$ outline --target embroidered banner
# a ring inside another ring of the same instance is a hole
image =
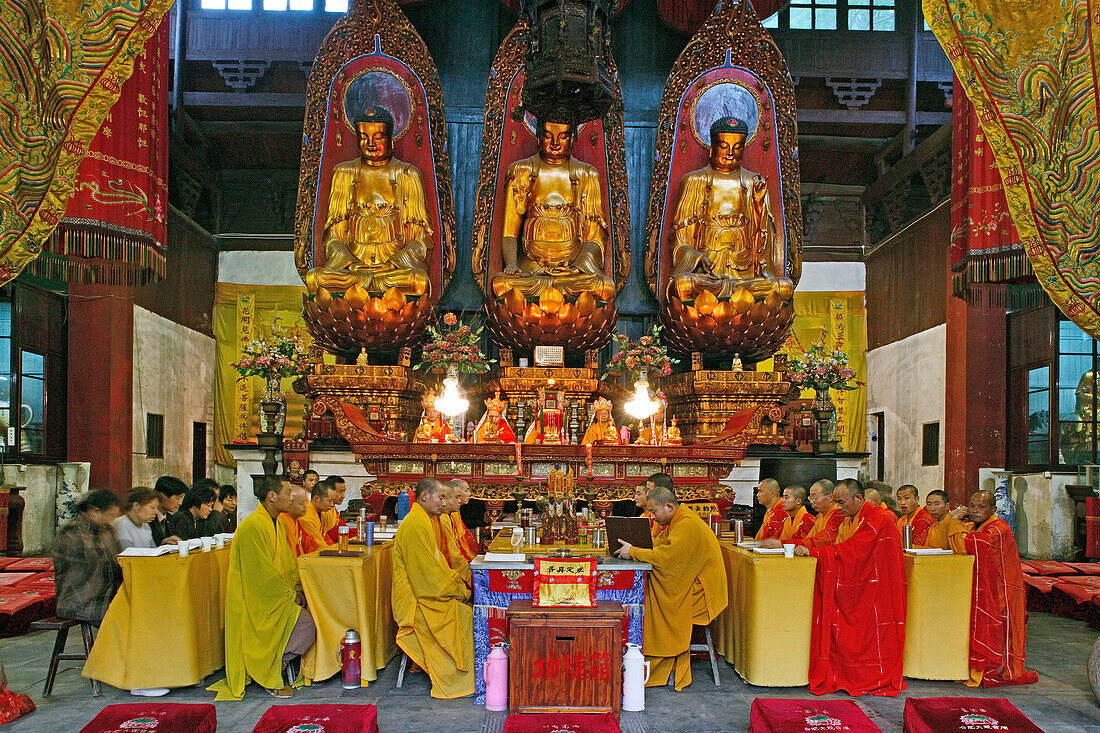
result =
[[[0,146],[6,151],[0,166],[0,284],[8,282],[39,254],[64,215],[68,200],[78,182],[78,169],[102,123],[119,96],[147,39],[154,34],[171,0],[135,0],[125,3],[109,0],[93,4],[74,0],[1,0],[0,7]]]
[[[850,346],[848,336],[848,301],[844,299],[830,299],[829,303],[828,328],[829,337],[827,345],[845,353],[850,353]],[[850,391],[838,390],[830,390],[833,402],[836,408],[836,441],[841,445],[847,444],[848,426],[850,407],[849,400]]]
[[[1090,26],[1092,10],[1091,0],[922,0],[925,16],[945,51],[971,103],[992,150],[1003,181],[1008,206],[1039,284],[1066,315],[1093,336],[1100,336],[1100,313],[1096,297],[1100,294],[1100,208],[1100,132],[1097,128],[1097,77],[1094,61],[1097,50]]]
[[[251,425],[252,421],[252,378],[237,379],[235,384],[232,441],[236,443],[246,443],[253,442]],[[255,295],[250,292],[240,292],[237,297],[236,314],[237,355],[236,360],[240,359],[246,347],[255,337],[255,314],[254,305]]]

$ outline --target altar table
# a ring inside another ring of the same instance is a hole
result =
[[[533,565],[529,556],[525,562],[485,562],[483,556],[479,556],[470,563],[473,576],[473,622],[475,653],[475,703],[484,705],[486,692],[483,668],[492,643],[508,642],[509,634],[507,611],[512,601],[531,598],[533,587]],[[647,563],[630,561],[607,555],[605,549],[591,548],[591,554],[598,558],[596,599],[602,601],[619,601],[624,608],[623,637],[630,643],[642,645],[642,624],[646,573],[652,567]],[[506,533],[496,538],[492,550],[511,553],[511,545],[507,545]],[[536,554],[549,554],[550,546]],[[579,556],[581,552],[575,551],[573,556]]]
[[[353,629],[360,635],[362,648],[361,685],[365,687],[377,678],[377,673],[397,651],[396,640],[397,626],[392,614],[391,599],[393,541],[367,548],[352,544],[352,550],[362,550],[367,554],[354,558],[322,557],[317,552],[302,556],[298,561],[300,579],[307,602],[317,628],[317,642],[303,657],[301,672],[307,682],[324,680],[338,673],[341,667],[341,642],[347,630]]]
[[[782,556],[758,554],[722,541],[729,591],[729,604],[715,621],[714,640],[716,648],[748,683],[761,686],[790,687],[807,685],[808,681],[816,560],[808,556],[789,559]],[[908,585],[905,649],[903,657],[903,674],[907,677],[942,680],[965,680],[968,675],[969,629],[974,558],[968,555],[914,556],[906,554],[905,563]]]
[[[175,553],[154,557],[119,557],[124,582],[107,610],[82,674],[121,689],[192,686],[224,666],[224,619],[225,587],[230,555],[228,547],[207,552],[193,551],[185,558]]]

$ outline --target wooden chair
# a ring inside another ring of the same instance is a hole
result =
[[[704,652],[708,654],[715,686],[720,688],[720,683],[717,659],[712,640],[710,625],[702,626],[697,625],[693,627],[693,641],[696,634],[695,629],[703,628],[704,643],[691,643],[689,646],[689,653]]]
[[[60,661],[83,661],[87,659],[94,641],[91,623],[53,617],[33,621],[30,625],[30,630],[43,631],[53,631],[57,632],[43,692],[43,697],[50,697],[59,666]],[[79,624],[81,630],[84,649],[84,654],[64,653],[69,629]],[[91,683],[93,697],[98,697],[102,694],[100,683],[92,678]]]

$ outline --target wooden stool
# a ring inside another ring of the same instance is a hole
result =
[[[85,622],[54,617],[33,621],[30,625],[31,630],[57,632],[43,692],[43,697],[50,697],[60,661],[83,661],[87,659],[93,644],[92,624]],[[78,624],[81,628],[84,650],[84,654],[65,654],[65,649],[68,633],[70,628]],[[102,694],[99,681],[92,679],[91,684],[93,696],[98,697]]]
[[[713,646],[710,625],[700,627],[704,630],[705,643],[693,643],[689,645],[689,653],[694,652],[706,652],[709,657],[715,686],[720,687],[719,675],[716,654]],[[701,628],[698,626],[694,626],[693,628]],[[674,672],[672,676],[674,679]]]
[[[396,688],[402,688],[404,677],[407,670],[407,667],[410,661],[406,653],[402,650],[401,655],[401,661],[399,667]],[[426,670],[414,665],[415,669],[412,671],[422,671],[426,673]]]

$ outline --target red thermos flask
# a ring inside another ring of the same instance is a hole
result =
[[[356,630],[348,630],[343,639],[341,645],[342,679],[342,688],[347,689],[358,689],[361,685],[361,640]]]

